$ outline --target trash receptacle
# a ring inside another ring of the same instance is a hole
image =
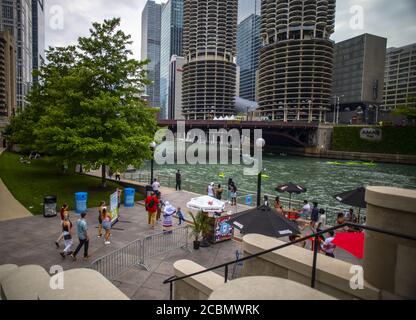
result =
[[[44,211],[43,213],[44,217],[53,217],[57,216],[57,196],[51,195],[44,197],[43,207]]]
[[[80,214],[86,211],[87,211],[87,207],[88,193],[84,192],[79,192],[75,193],[75,210],[77,214]]]
[[[151,194],[153,191],[153,187],[151,185],[147,185],[146,188],[146,197],[151,195]]]
[[[135,193],[135,189],[131,188],[125,188],[124,191],[124,206],[127,207],[134,207]]]

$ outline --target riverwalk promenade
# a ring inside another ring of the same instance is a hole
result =
[[[89,253],[92,257],[84,262],[81,251],[76,262],[68,258],[63,260],[54,244],[59,235],[61,230],[59,217],[47,218],[40,216],[33,216],[0,222],[0,264],[39,265],[49,271],[52,266],[60,265],[65,270],[90,267],[91,262],[127,245],[131,242],[162,231],[162,224],[158,222],[154,231],[150,229],[147,223],[147,213],[141,203],[132,208],[126,208],[122,206],[120,212],[120,220],[112,230],[111,245],[105,246],[102,239],[97,238],[98,208],[90,208],[87,213],[87,219],[89,227],[90,245]],[[208,268],[216,265],[235,260],[237,250],[241,251],[241,243],[234,241],[228,241],[197,250],[192,250],[192,239],[190,239],[190,250],[178,249],[149,259],[146,263],[150,270],[146,270],[139,266],[132,267],[113,280],[114,284],[131,299],[144,300],[161,300],[168,299],[170,287],[161,283],[173,275],[173,262],[182,259],[188,259]],[[187,213],[186,204],[191,198],[199,195],[191,192],[179,191],[168,188],[162,188],[163,200],[168,201],[176,207],[181,206],[184,212]],[[337,249],[335,253],[337,258],[353,263],[360,264],[357,260],[347,253]],[[72,210],[70,214],[73,223],[79,218]],[[240,212],[248,208],[240,204],[236,209]],[[231,209],[228,204],[226,210],[236,210],[235,207]],[[217,273],[222,274],[224,269],[218,269]],[[74,239],[74,249],[79,240]],[[178,225],[177,218],[173,224]]]
[[[3,182],[1,178],[0,179],[0,221],[5,221],[15,219],[23,218],[32,216],[30,212],[21,204],[16,200]],[[0,155],[3,153],[4,149],[0,149]]]

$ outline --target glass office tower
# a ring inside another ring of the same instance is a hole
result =
[[[170,65],[172,56],[182,56],[183,18],[183,0],[170,0],[163,6],[161,17],[161,38],[160,71],[160,108],[161,106],[160,118],[165,119],[170,118],[168,110],[169,110],[170,92]]]

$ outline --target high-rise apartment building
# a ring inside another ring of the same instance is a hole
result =
[[[12,35],[7,31],[1,31],[0,34],[0,147],[3,147],[3,141],[2,132],[9,122],[11,114],[14,114],[17,105],[16,98],[16,56],[15,41]]]
[[[342,109],[345,108],[353,109],[359,107],[367,110],[369,106],[379,106],[382,102],[384,82],[384,71],[386,51],[387,39],[382,37],[369,34],[365,34],[340,42],[335,45],[334,56],[333,83],[332,94],[334,106],[339,104]]]
[[[151,85],[146,86],[146,94],[148,98],[148,103],[150,107],[160,107],[160,49],[161,27],[161,15],[162,5],[155,3],[155,1],[148,0],[142,12],[141,49],[141,59],[150,61],[148,65],[145,67],[148,73],[147,79],[151,81]]]
[[[326,110],[330,107],[331,99],[333,52],[334,43],[329,38],[334,31],[335,21],[335,0],[262,0],[262,25],[261,29],[262,47],[260,56],[259,87],[258,94],[261,114],[268,117],[272,120],[295,121],[324,121]]]
[[[184,35],[183,46],[185,61],[183,77],[183,93],[182,97],[183,107],[183,114],[186,119],[209,119],[222,116],[230,116],[235,114],[236,68],[235,60],[236,50],[237,11],[237,0],[214,1],[210,0],[184,0]]]
[[[248,100],[255,101],[256,97],[256,73],[259,67],[259,61],[261,45],[260,27],[261,23],[261,17],[253,13],[239,24],[237,30],[237,64],[240,68],[240,82],[239,95],[240,97]]]
[[[43,0],[32,0],[32,37],[33,41],[32,45],[33,65],[33,70],[37,70],[42,64],[45,60],[45,15],[44,17],[45,1]],[[33,75],[33,82],[37,82],[37,77]]]
[[[170,118],[169,111],[171,107],[169,104],[171,100],[169,95],[170,93],[170,75],[171,59],[173,55],[182,56],[183,22],[183,0],[169,0],[163,7],[162,11],[161,26],[161,45],[160,68],[160,96],[161,118],[165,119]]]
[[[17,105],[18,108],[24,108],[27,103],[26,100],[26,96],[32,84],[32,67],[33,63],[32,48],[32,0],[2,0],[0,3],[0,31],[9,31],[15,40],[16,50],[16,83]]]
[[[168,118],[177,120],[184,119],[182,112],[182,89],[183,67],[185,62],[185,58],[174,55],[171,59],[170,68],[169,103],[169,113]]]
[[[416,97],[416,43],[398,48],[390,48],[387,50],[385,70],[385,83],[383,103],[383,108],[389,110],[395,109],[401,106],[406,106],[409,97]]]

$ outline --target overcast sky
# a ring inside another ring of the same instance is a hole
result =
[[[122,28],[126,33],[131,34],[134,42],[132,49],[136,58],[140,60],[141,13],[146,2],[145,0],[46,0],[45,16],[46,46],[61,46],[75,43],[78,37],[87,35],[92,22],[114,17],[120,17],[122,22]],[[416,0],[337,0],[336,32],[331,38],[337,42],[365,33],[370,33],[388,38],[388,47],[396,47],[416,43]],[[349,12],[357,5],[363,7],[363,29],[356,29],[359,24],[352,28],[350,22],[355,16],[359,17],[360,13],[356,8],[353,14]],[[254,0],[241,0],[246,7],[248,2],[253,1],[253,11],[254,9]],[[160,0],[156,3],[166,2]],[[244,14],[239,17],[244,19]]]

